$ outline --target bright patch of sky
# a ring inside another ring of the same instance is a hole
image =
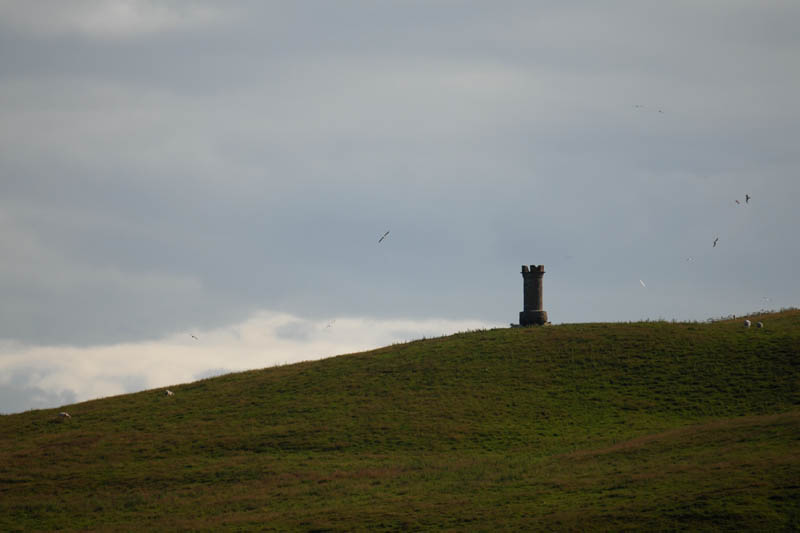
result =
[[[473,320],[386,320],[347,318],[331,318],[320,321],[313,321],[286,314],[260,312],[239,324],[208,330],[192,330],[153,340],[86,347],[54,346],[23,346],[16,343],[0,344],[0,404],[4,413],[51,406],[189,382],[230,372],[270,367],[362,351],[380,346],[460,332],[501,326]]]

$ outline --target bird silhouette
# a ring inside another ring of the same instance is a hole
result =
[[[713,242],[713,244],[712,249],[714,246],[715,248],[719,239],[719,237],[716,237]]]
[[[191,335],[191,337],[195,339],[195,340],[199,340],[195,335]]]
[[[391,231],[386,231],[380,238],[378,242],[379,243],[381,243],[390,232]]]
[[[745,200],[746,198],[746,203],[749,203],[749,199],[752,198],[747,194],[746,193]]]
[[[735,203],[740,205],[740,201],[738,199],[734,201],[736,202]]]

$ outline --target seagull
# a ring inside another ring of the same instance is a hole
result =
[[[691,257],[687,257],[686,260],[688,262],[692,262],[695,260]]]
[[[641,279],[639,280],[641,285],[645,288],[647,288],[644,282]]]
[[[391,231],[386,231],[380,238],[378,242],[379,243],[381,243],[390,232]]]
[[[749,199],[752,198],[747,194],[746,193],[745,200],[746,198],[746,203],[749,203]]]
[[[716,237],[713,242],[713,244],[712,249],[714,246],[715,248],[719,239],[719,237]]]
[[[195,340],[199,340],[195,335],[191,335],[191,337],[195,339]]]

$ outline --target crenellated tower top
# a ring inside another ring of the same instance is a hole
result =
[[[522,271],[521,269],[522,274],[530,273],[542,275],[545,274],[544,265],[530,265],[530,267],[526,265],[522,265]]]

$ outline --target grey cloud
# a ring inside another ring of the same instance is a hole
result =
[[[0,384],[0,413],[5,414],[20,412],[25,410],[49,408],[56,406],[74,403],[77,397],[74,391],[69,390],[53,391],[46,390],[33,384],[32,380],[41,377],[42,371],[35,369],[20,367],[14,369],[11,375],[4,376],[4,380]]]
[[[145,0],[73,0],[66,2],[43,0],[34,3],[10,0],[0,4],[1,27],[34,35],[39,38],[75,34],[90,38],[110,39],[127,38],[207,25],[225,14],[207,2],[152,2]]]
[[[136,392],[147,388],[148,384],[147,376],[143,375],[127,375],[115,377],[113,378],[120,383],[126,393]]]
[[[316,329],[312,323],[304,321],[299,321],[295,320],[278,327],[275,331],[276,336],[281,339],[286,339],[296,341],[308,341]]]
[[[786,23],[797,8],[791,4],[620,4],[617,10],[583,3],[578,9],[550,3],[510,2],[499,8],[481,4],[405,3],[268,6],[258,1],[235,8],[249,16],[186,31],[157,31],[147,38],[98,43],[70,33],[48,38],[20,31],[0,34],[0,168],[4,195],[0,199],[0,248],[14,263],[0,267],[0,336],[29,342],[86,344],[152,338],[184,329],[234,323],[256,309],[274,309],[316,319],[342,314],[513,320],[520,304],[520,263],[547,264],[545,301],[555,321],[637,318],[648,313],[693,318],[750,310],[750,293],[781,292],[789,303],[799,296],[784,265],[798,258],[789,233],[796,223],[798,113],[795,101],[800,75],[792,60],[800,45]],[[655,303],[624,292],[646,274],[649,286],[673,288]],[[755,199],[747,211],[730,211],[729,202],[748,191]],[[691,272],[673,265],[689,254],[699,259]],[[752,279],[758,264],[769,264],[770,278]],[[724,246],[711,253],[706,244],[719,232]],[[738,301],[724,297],[725,287],[742,295]],[[378,246],[376,237],[389,228],[391,237]],[[306,336],[300,327],[283,334]]]

